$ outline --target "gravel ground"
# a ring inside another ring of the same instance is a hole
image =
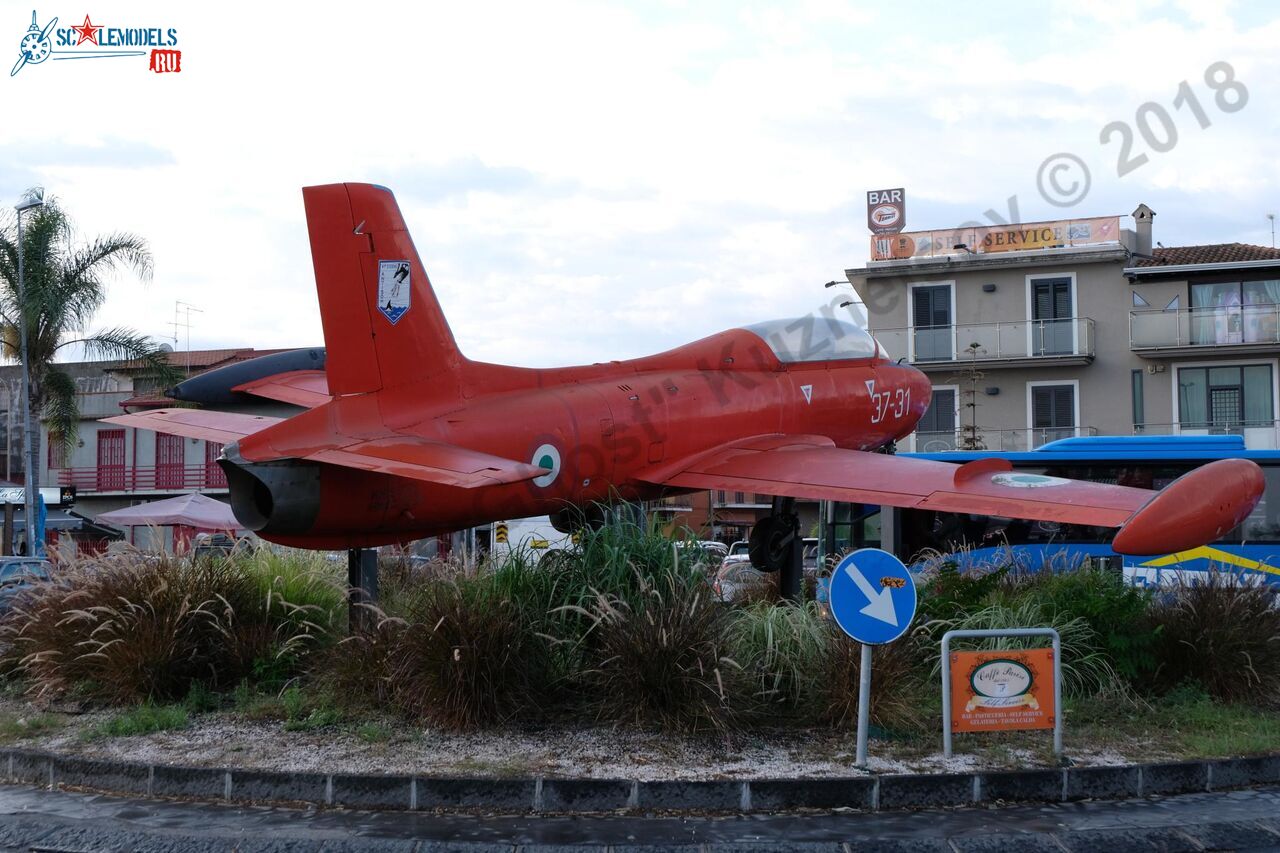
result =
[[[185,729],[124,737],[84,738],[84,732],[112,715],[99,711],[65,716],[66,726],[40,736],[10,739],[15,744],[79,755],[189,766],[234,766],[291,771],[418,774],[437,776],[498,777],[544,776],[654,780],[846,777],[861,773],[854,765],[855,742],[852,734],[817,730],[744,735],[731,738],[685,738],[598,726],[573,726],[541,730],[509,729],[462,734],[397,724],[380,727],[373,743],[360,736],[355,726],[336,726],[310,731],[285,731],[280,721],[255,721],[230,713],[199,715]],[[990,768],[1053,766],[1046,732],[1042,749],[1002,746],[983,755],[959,754],[948,760],[939,753],[922,753],[919,744],[871,741],[870,771],[879,773],[948,772]],[[1135,743],[1132,755],[1110,750],[1070,756],[1076,764],[1110,765],[1162,757]],[[20,719],[36,711],[23,701],[0,701],[0,714]]]

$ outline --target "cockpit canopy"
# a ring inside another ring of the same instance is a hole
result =
[[[814,362],[847,359],[866,359],[877,355],[886,356],[885,352],[865,329],[849,321],[812,315],[804,317],[766,321],[742,327],[763,339],[782,363]]]

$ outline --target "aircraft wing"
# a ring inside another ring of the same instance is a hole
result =
[[[395,434],[366,440],[342,436],[331,436],[332,447],[317,446],[298,450],[296,457],[324,463],[463,488],[522,482],[548,473],[548,469],[440,442]],[[159,409],[146,412],[103,418],[103,422],[230,444],[283,421],[278,418],[192,409]]]
[[[158,409],[103,418],[102,422],[227,444],[279,423],[283,419],[271,417],[183,408]]]
[[[761,436],[685,460],[651,469],[639,477],[642,481],[684,489],[721,489],[790,496],[1121,528],[1112,545],[1119,554],[1163,554],[1211,543],[1244,520],[1261,497],[1264,482],[1260,468],[1248,460],[1225,459],[1194,469],[1160,492],[1016,472],[1007,460],[988,458],[962,465],[838,448],[827,438],[798,436]]]
[[[234,392],[242,392],[307,408],[315,408],[331,400],[326,373],[322,370],[297,370],[272,375],[237,385],[230,389]]]
[[[339,448],[318,450],[302,457],[310,460],[463,488],[523,482],[548,473],[547,469],[445,443],[399,435],[356,442]]]

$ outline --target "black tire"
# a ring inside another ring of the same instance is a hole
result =
[[[767,572],[778,572],[789,558],[790,547],[793,530],[788,520],[777,516],[766,516],[753,527],[749,540],[749,553],[751,564],[757,569]]]

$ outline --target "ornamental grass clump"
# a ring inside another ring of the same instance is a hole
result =
[[[1275,707],[1280,704],[1280,590],[1253,575],[1230,571],[1213,570],[1184,577],[1171,589],[1157,596],[1152,608],[1152,620],[1159,629],[1156,654],[1159,662],[1154,679],[1157,690],[1169,690],[1188,680],[1201,685],[1212,698],[1227,702],[1241,702]]]
[[[730,612],[728,631],[731,653],[741,668],[744,685],[757,712],[766,717],[795,714],[807,717],[819,710],[816,706],[823,691],[835,626],[823,618],[817,602],[809,601],[801,604],[759,602]]]
[[[504,723],[519,714],[525,718],[538,717],[555,685],[551,638],[538,632],[538,626],[519,602],[501,594],[492,574],[476,578],[434,582],[426,586],[409,607],[407,623],[400,631],[388,665],[394,705],[405,714],[457,730]]]
[[[1051,603],[1038,601],[1030,595],[1023,595],[1006,602],[996,601],[971,610],[960,610],[952,619],[932,621],[921,628],[930,639],[926,650],[931,664],[930,679],[937,679],[941,670],[940,640],[947,631],[1045,627],[1055,629],[1060,636],[1062,689],[1064,696],[1079,698],[1096,697],[1131,697],[1129,686],[1116,671],[1111,658],[1103,649],[1101,640],[1086,618],[1050,609]],[[975,639],[957,639],[952,644],[953,650],[972,649],[989,650],[1034,648],[1049,645],[1049,637],[999,637]]]
[[[584,669],[580,675],[588,703],[599,720],[686,733],[729,731],[738,719],[742,693],[740,667],[729,656],[728,615],[703,579],[684,580],[672,574],[652,585],[639,580],[635,597],[630,602],[619,596],[601,592],[583,610],[592,622],[584,653]]]
[[[401,577],[396,587],[394,616],[371,606],[365,624],[326,653],[313,675],[348,710],[392,710],[412,720],[425,721],[446,729],[465,730],[501,724],[517,716],[524,720],[537,719],[561,686],[561,644],[543,631],[554,603],[555,578],[518,561],[507,561],[498,567],[473,573],[426,570]]]
[[[295,671],[313,647],[328,640],[329,615],[313,604],[295,604],[241,559],[189,560],[132,551],[62,567],[51,581],[33,586],[0,622],[0,659],[6,669],[26,679],[31,693],[41,696],[73,695],[116,703],[181,700],[197,682],[219,691],[264,671],[278,677]]]
[[[928,718],[927,685],[921,665],[921,650],[917,644],[905,637],[897,641],[872,647],[872,684],[869,717],[871,724],[892,730],[916,732],[926,729]],[[853,731],[857,724],[862,645],[835,628],[830,634],[816,698],[820,720],[837,727]]]

